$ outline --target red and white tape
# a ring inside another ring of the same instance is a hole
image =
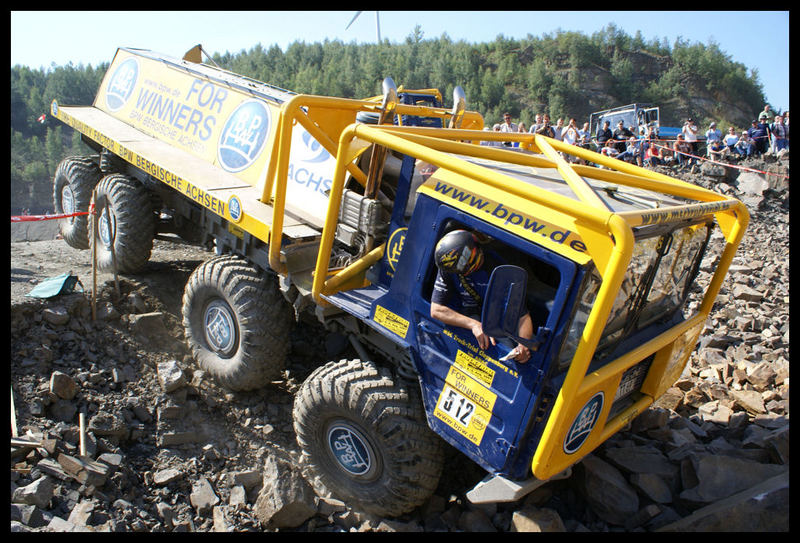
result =
[[[68,218],[78,216],[87,215],[91,214],[91,210],[86,212],[79,212],[67,214],[49,215],[27,215],[11,216],[11,222],[27,222],[48,220]]]
[[[772,172],[763,171],[727,163],[720,162],[681,151],[678,151],[665,146],[655,145],[660,148],[664,149],[703,161],[741,170],[784,178],[789,180],[789,176]]]

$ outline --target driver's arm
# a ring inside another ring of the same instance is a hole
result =
[[[495,345],[495,339],[490,337],[483,332],[481,322],[462,314],[445,305],[431,302],[431,317],[451,326],[456,326],[470,330],[477,340],[481,349],[486,349],[491,345]]]

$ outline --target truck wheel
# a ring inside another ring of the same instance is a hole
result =
[[[97,238],[97,265],[99,270],[111,270],[115,259],[118,272],[126,273],[137,273],[145,266],[151,254],[155,232],[156,217],[153,211],[150,194],[145,187],[129,177],[119,174],[111,174],[101,179],[95,190],[95,211],[97,215],[97,231],[90,230]]]
[[[54,187],[53,194],[54,210],[56,214],[67,214],[88,211],[91,200],[92,192],[102,176],[100,169],[91,158],[75,156],[64,159],[59,165],[56,170],[53,183]],[[89,240],[88,227],[89,221],[87,215],[83,215],[59,220],[59,226],[62,237],[68,245],[76,249],[89,249]]]
[[[436,489],[442,469],[443,455],[442,441],[428,428],[418,392],[395,380],[387,369],[378,367],[371,362],[356,360],[329,363],[317,369],[308,377],[295,397],[293,416],[298,443],[309,465],[313,481],[321,484],[324,492],[329,492],[348,503],[356,504],[364,511],[380,516],[399,516],[423,504]]]
[[[284,368],[289,349],[289,330],[292,320],[289,307],[279,290],[276,281],[262,273],[241,258],[234,256],[222,256],[209,260],[197,268],[190,277],[184,291],[182,312],[186,338],[198,366],[211,375],[222,385],[232,390],[251,390],[259,388],[278,377]]]

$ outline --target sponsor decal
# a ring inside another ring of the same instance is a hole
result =
[[[451,366],[436,404],[434,415],[461,435],[476,445],[480,445],[486,429],[489,423],[497,396],[454,365]]]
[[[387,262],[392,271],[396,271],[396,266],[403,249],[405,239],[407,231],[407,227],[403,227],[396,230],[392,233],[387,244],[386,254],[385,252]]]
[[[298,154],[297,159],[304,162],[311,163],[320,163],[328,160],[331,156],[325,148],[308,132],[301,129],[302,134],[301,137],[303,145],[298,147]]]
[[[402,338],[406,337],[409,326],[409,321],[379,305],[375,308],[374,321]]]
[[[270,116],[268,108],[262,102],[251,100],[243,103],[231,114],[224,126],[218,144],[218,157],[219,163],[227,172],[239,172],[250,166],[258,158],[266,143],[270,127]]]
[[[604,400],[604,396],[603,392],[598,392],[587,402],[578,414],[568,431],[564,440],[563,449],[566,454],[573,454],[581,447],[595,426],[603,407]]]
[[[353,475],[362,475],[368,472],[372,463],[369,448],[366,444],[364,439],[358,432],[346,425],[336,425],[331,428],[328,433],[328,444],[331,452],[342,468],[349,473]]]
[[[496,372],[490,368],[486,363],[479,359],[470,355],[459,349],[457,353],[454,361],[457,366],[465,371],[472,377],[486,385],[491,386]]]
[[[242,208],[241,203],[237,196],[232,195],[228,202],[228,208],[229,214],[231,218],[234,222],[240,222],[242,215]]]
[[[138,61],[134,58],[129,58],[121,63],[113,73],[106,89],[106,104],[110,111],[114,112],[119,110],[125,105],[132,95],[139,75],[139,66]]]
[[[586,253],[587,249],[584,243],[577,233],[559,227],[541,219],[508,207],[502,203],[494,201],[484,196],[475,194],[446,183],[435,178],[433,183],[427,184],[435,192],[446,197],[454,204],[465,208],[474,213],[479,212],[485,214],[487,220],[512,231],[522,231],[528,234],[540,235],[545,243],[565,246],[574,251],[581,253]]]

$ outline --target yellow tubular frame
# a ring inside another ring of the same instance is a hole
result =
[[[272,177],[275,172],[274,220],[271,232],[270,265],[280,273],[284,268],[279,259],[283,207],[285,202],[286,176],[291,125],[297,119],[337,160],[312,283],[312,296],[317,304],[328,305],[324,298],[350,285],[383,256],[383,244],[343,270],[332,272],[328,268],[346,176],[348,172],[361,181],[354,159],[365,147],[376,144],[422,160],[574,218],[598,240],[605,239],[608,243],[586,244],[603,280],[532,462],[532,471],[537,478],[546,479],[569,467],[626,424],[656,399],[646,395],[611,420],[607,420],[611,402],[605,403],[595,429],[577,454],[565,454],[561,446],[567,429],[591,393],[601,389],[613,396],[623,372],[651,354],[658,352],[664,360],[679,337],[695,330],[707,318],[749,221],[749,213],[741,202],[673,178],[540,135],[502,133],[468,130],[351,124],[340,133],[337,150],[332,148],[332,138],[323,135],[300,108],[310,106],[375,110],[375,103],[300,95],[284,105],[277,142],[264,189],[265,199],[272,193]],[[633,228],[644,224],[671,222],[689,217],[709,217],[714,215],[727,241],[720,260],[697,315],[587,376],[588,368],[630,261],[634,245]],[[609,182],[701,202],[654,210],[614,213],[608,209],[582,175]],[[528,185],[504,174],[457,158],[454,154],[535,167],[556,169],[576,194],[578,201]],[[493,147],[475,145],[464,141],[518,141],[521,148],[544,154],[545,158]],[[559,153],[564,153],[606,166],[607,170],[567,163]],[[419,114],[412,106],[397,105],[398,114]],[[688,352],[679,364],[686,364]]]
[[[311,95],[295,95],[281,106],[276,132],[266,173],[261,189],[261,201],[273,204],[273,214],[269,244],[269,263],[271,268],[279,273],[286,273],[286,267],[280,258],[280,251],[286,200],[286,184],[291,146],[292,127],[295,122],[302,126],[332,155],[337,157],[337,171],[342,160],[342,156],[331,136],[315,122],[309,112],[311,108],[334,110],[339,112],[351,110],[353,117],[357,111],[380,111],[380,104],[367,100],[357,100]],[[421,115],[447,118],[452,114],[443,109],[397,104],[394,112],[399,115]],[[366,185],[366,175],[353,163],[354,155],[344,162],[344,169],[363,185]],[[470,130],[467,135],[474,137],[480,131]],[[329,212],[326,225],[331,217]]]

